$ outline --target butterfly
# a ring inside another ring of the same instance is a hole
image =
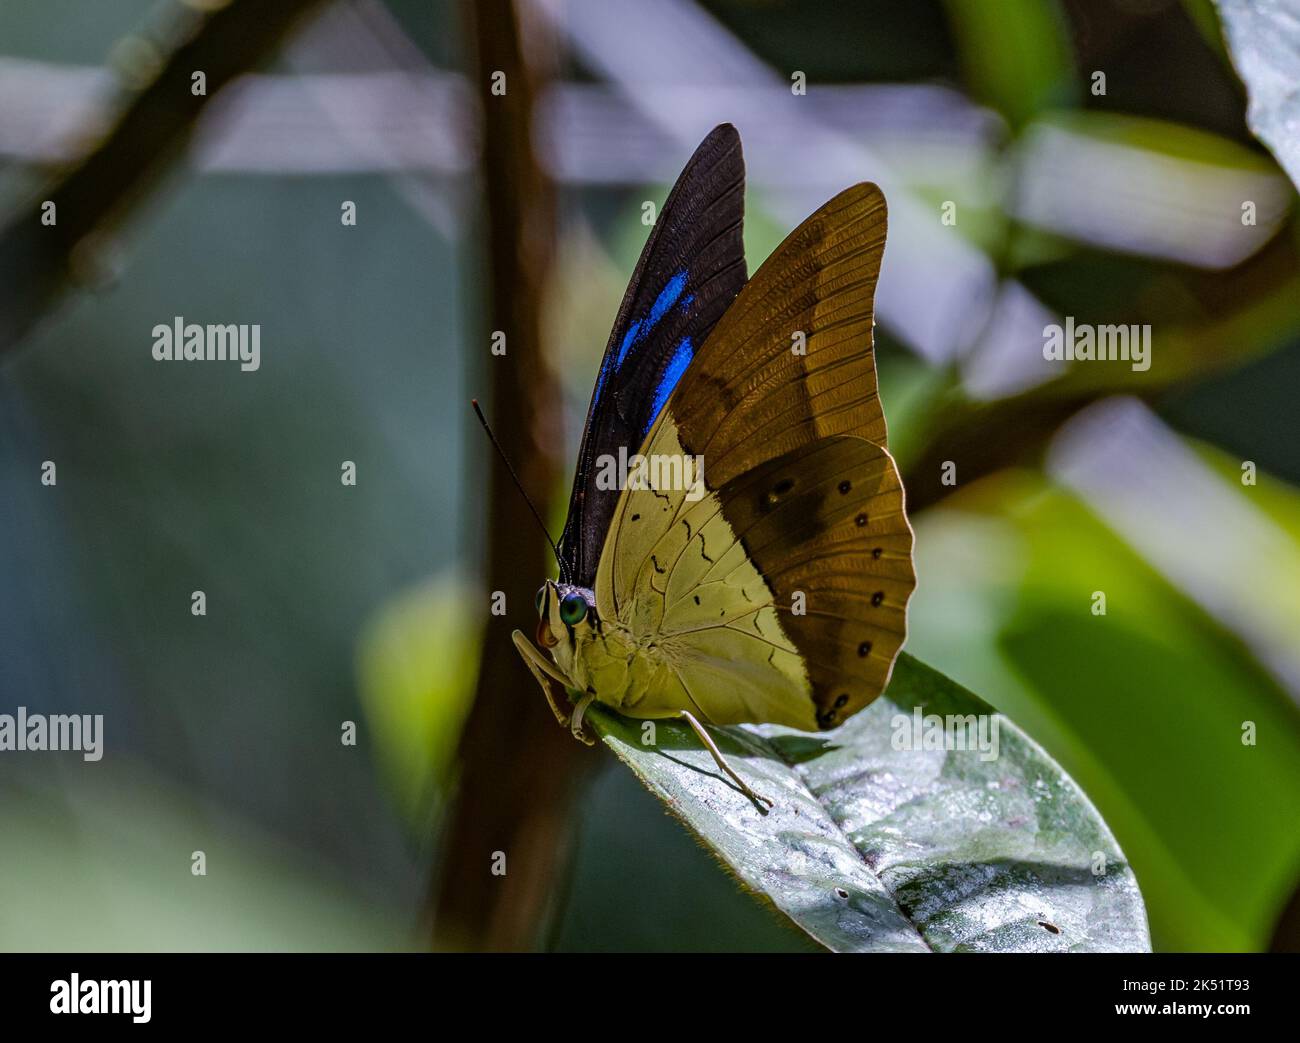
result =
[[[536,646],[518,629],[512,639],[561,723],[590,745],[582,719],[594,701],[635,719],[684,719],[732,781],[751,799],[762,801],[728,765],[704,725],[774,723],[808,731],[835,727],[882,693],[905,637],[907,603],[916,583],[900,474],[888,449],[873,352],[873,298],[886,236],[886,202],[877,186],[862,182],[838,194],[803,222],[748,280],[742,240],[745,170],[736,128],[723,123],[706,136],[674,184],[638,260],[600,364],[581,442],[565,527],[556,551],[560,574],[538,590]]]

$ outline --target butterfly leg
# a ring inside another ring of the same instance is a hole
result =
[[[712,756],[718,766],[737,786],[742,792],[757,804],[764,803],[770,807],[775,805],[773,801],[758,794],[752,790],[728,764],[711,737],[700,723],[692,714],[683,710],[679,714],[692,728],[700,740]]]
[[[521,631],[515,630],[512,634],[513,641],[522,658],[541,688],[559,724],[563,727],[570,726],[570,716],[557,700],[552,687],[552,683],[559,683],[562,692],[568,688],[568,682],[550,662],[532,645]]]
[[[583,695],[574,708],[571,724],[571,732],[575,738],[587,745],[595,745],[595,739],[587,734],[583,727],[583,719],[586,711],[595,698],[594,692]]]

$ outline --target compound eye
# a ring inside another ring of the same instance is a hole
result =
[[[573,626],[579,623],[585,618],[588,608],[586,600],[580,594],[568,594],[560,601],[559,613],[562,622],[569,626]]]
[[[539,617],[542,615],[546,592],[546,587],[544,584],[538,591],[535,599],[536,611]]]

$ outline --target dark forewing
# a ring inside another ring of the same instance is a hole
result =
[[[597,460],[608,453],[616,459],[621,448],[635,455],[656,417],[708,334],[745,284],[746,270],[742,241],[744,168],[740,139],[734,127],[725,123],[714,129],[696,150],[665,201],[641,255],[621,305],[600,368],[581,443],[569,509],[560,547],[566,580],[591,588],[605,536],[620,491],[596,488]]]

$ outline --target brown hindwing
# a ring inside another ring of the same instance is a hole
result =
[[[832,436],[789,452],[727,483],[718,494],[724,516],[749,557],[768,584],[783,627],[803,658],[811,681],[817,721],[822,728],[834,727],[872,701],[884,689],[906,633],[906,604],[915,586],[911,530],[905,515],[903,491],[893,459],[879,446],[854,436]]]

